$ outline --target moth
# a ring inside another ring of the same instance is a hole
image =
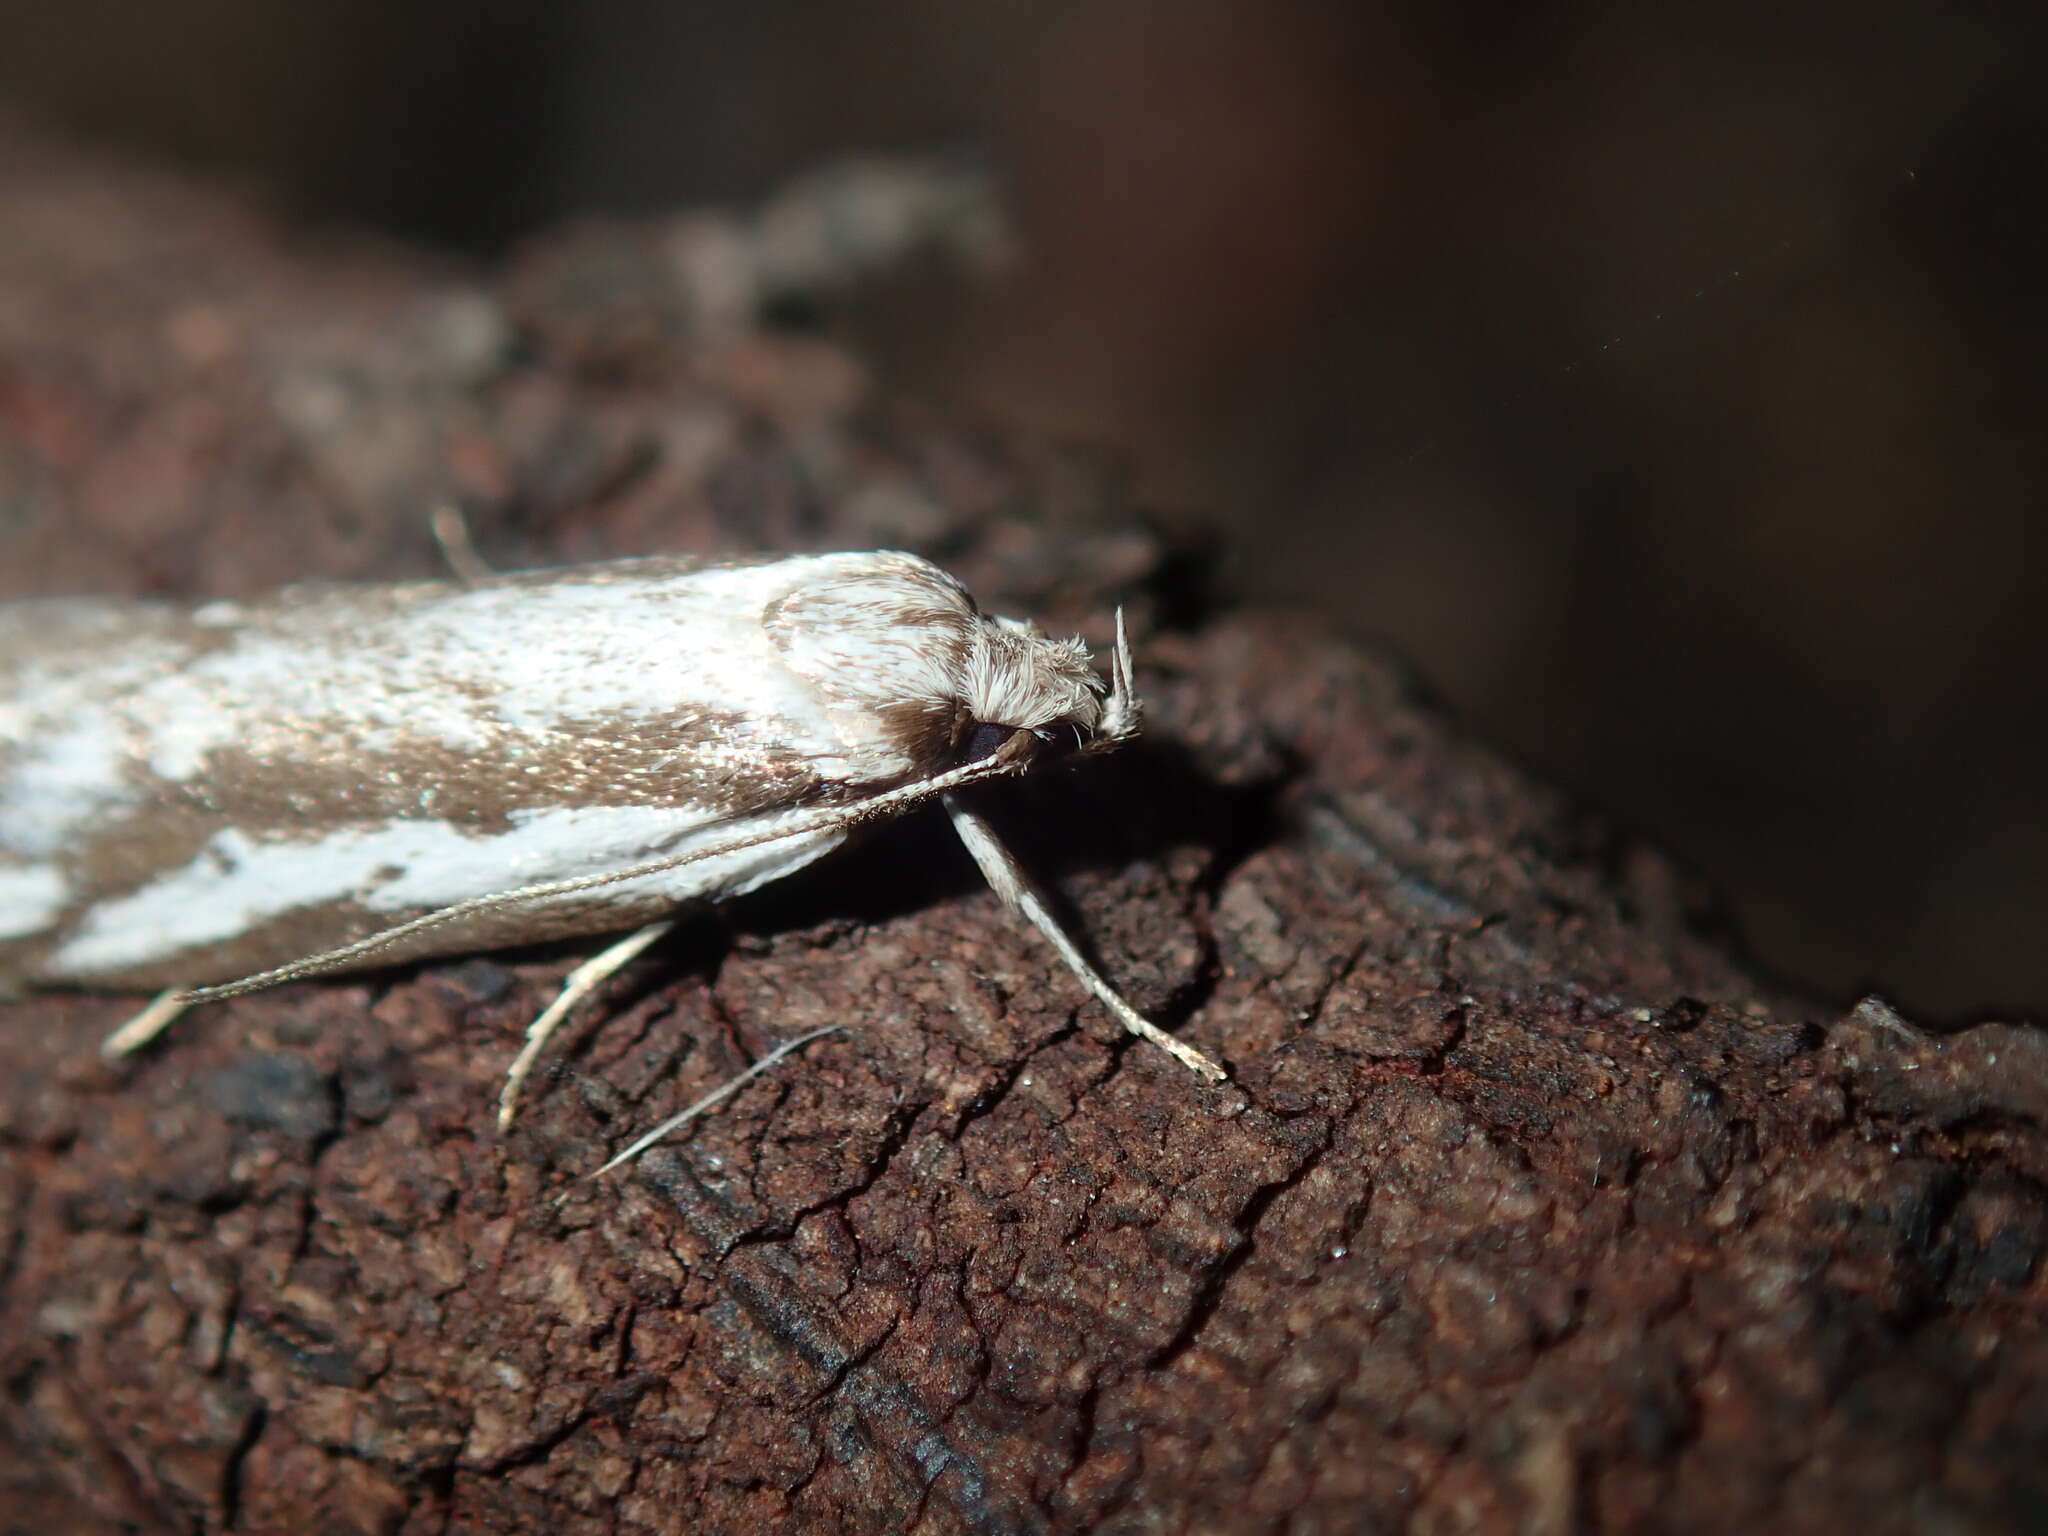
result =
[[[1078,640],[1049,639],[1030,624],[983,614],[957,580],[904,552],[852,552],[720,564],[658,557],[460,581],[290,587],[260,600],[184,603],[65,599],[0,603],[0,988],[169,989],[108,1043],[131,1050],[186,1006],[306,977],[599,933],[637,930],[576,971],[530,1030],[500,1097],[501,1124],[552,1030],[576,1001],[668,929],[680,909],[738,895],[795,873],[863,827],[936,798],[992,887],[1047,938],[1082,982],[1128,1028],[1212,1081],[1224,1070],[1134,1011],[1085,958],[1022,867],[958,791],[1127,743],[1142,727],[1121,616],[1107,684]]]

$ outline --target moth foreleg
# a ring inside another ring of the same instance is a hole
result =
[[[1034,925],[1083,984],[1129,1032],[1157,1046],[1196,1074],[1215,1083],[1227,1079],[1225,1070],[1193,1046],[1166,1033],[1134,1009],[1094,967],[1057,921],[1043,894],[986,821],[949,792],[943,800],[957,834],[997,895]]]

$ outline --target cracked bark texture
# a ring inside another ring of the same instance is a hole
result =
[[[1153,731],[1123,757],[1004,791],[989,808],[1136,1002],[1229,1064],[1235,1081],[1213,1088],[1118,1034],[1034,937],[999,909],[939,824],[914,819],[690,929],[640,962],[553,1052],[509,1138],[491,1130],[497,1080],[570,954],[513,954],[251,997],[185,1019],[159,1048],[116,1072],[93,1049],[135,1000],[44,995],[0,1007],[0,1524],[7,1532],[1320,1531],[2011,1531],[2048,1523],[2048,1048],[2037,1031],[1994,1023],[1936,1038],[1873,1001],[1839,1017],[1757,979],[1701,928],[1700,899],[1663,860],[1584,819],[1447,723],[1391,664],[1306,619],[1211,606],[1090,459],[1000,447],[881,392],[839,348],[742,324],[717,254],[766,263],[759,226],[707,217],[561,233],[494,271],[465,271],[334,233],[286,232],[221,190],[85,154],[12,125],[0,137],[0,589],[239,593],[302,577],[390,577],[434,570],[423,509],[459,497],[487,553],[506,565],[672,549],[910,546],[944,561],[992,607],[1102,636],[1113,603],[1132,606]],[[847,1025],[623,1176],[577,1183],[617,1145],[784,1038],[826,1022]]]

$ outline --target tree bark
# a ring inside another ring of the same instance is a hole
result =
[[[1210,604],[1090,459],[992,445],[933,412],[892,400],[828,341],[760,329],[700,279],[719,251],[776,266],[744,221],[694,218],[561,233],[493,272],[277,224],[231,193],[80,152],[13,124],[0,137],[0,595],[79,590],[237,594],[292,579],[436,574],[427,510],[459,500],[486,554],[508,565],[655,551],[907,546],[941,559],[991,608],[1102,637],[1115,602],[1131,607],[1152,727],[1140,747],[992,797],[995,816],[1135,1002],[1231,1067],[1215,1088],[1122,1036],[1034,936],[1000,909],[937,820],[915,818],[689,929],[639,962],[550,1054],[509,1137],[492,1130],[498,1079],[572,953],[503,955],[249,997],[192,1015],[136,1062],[100,1067],[94,1045],[138,1000],[50,994],[0,1007],[0,1493],[5,1530],[291,1532],[2013,1530],[2048,1518],[2048,1041],[2002,1023],[1937,1038],[1872,1000],[1841,1017],[1753,976],[1703,924],[1700,899],[1663,859],[1582,817],[1446,721],[1389,662],[1305,618]],[[581,1179],[625,1140],[799,1031],[845,1025],[619,1176]]]

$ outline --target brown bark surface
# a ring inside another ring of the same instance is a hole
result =
[[[499,1076],[570,956],[517,954],[250,997],[189,1017],[141,1060],[105,1069],[93,1047],[136,1000],[52,995],[0,1006],[0,1526],[10,1532],[1323,1531],[2012,1531],[2048,1523],[2048,1040],[1996,1023],[1938,1039],[1874,1002],[1838,1017],[1758,980],[1698,928],[1697,900],[1663,859],[1604,832],[1446,723],[1389,664],[1304,619],[1210,607],[1087,458],[1001,449],[884,395],[830,344],[735,326],[694,259],[735,229],[702,220],[567,233],[494,272],[464,272],[330,233],[284,232],[230,195],[59,147],[14,125],[0,136],[0,591],[248,592],[291,579],[431,572],[425,508],[459,498],[487,555],[507,565],[659,550],[907,546],[941,559],[993,608],[1102,636],[1111,604],[1131,605],[1153,731],[1123,757],[1008,789],[991,809],[1136,1002],[1231,1066],[1218,1088],[1120,1036],[1036,938],[998,908],[940,825],[917,819],[701,923],[639,963],[553,1052],[509,1138],[491,1129]],[[626,1139],[797,1032],[846,1025],[622,1176],[577,1182]]]

